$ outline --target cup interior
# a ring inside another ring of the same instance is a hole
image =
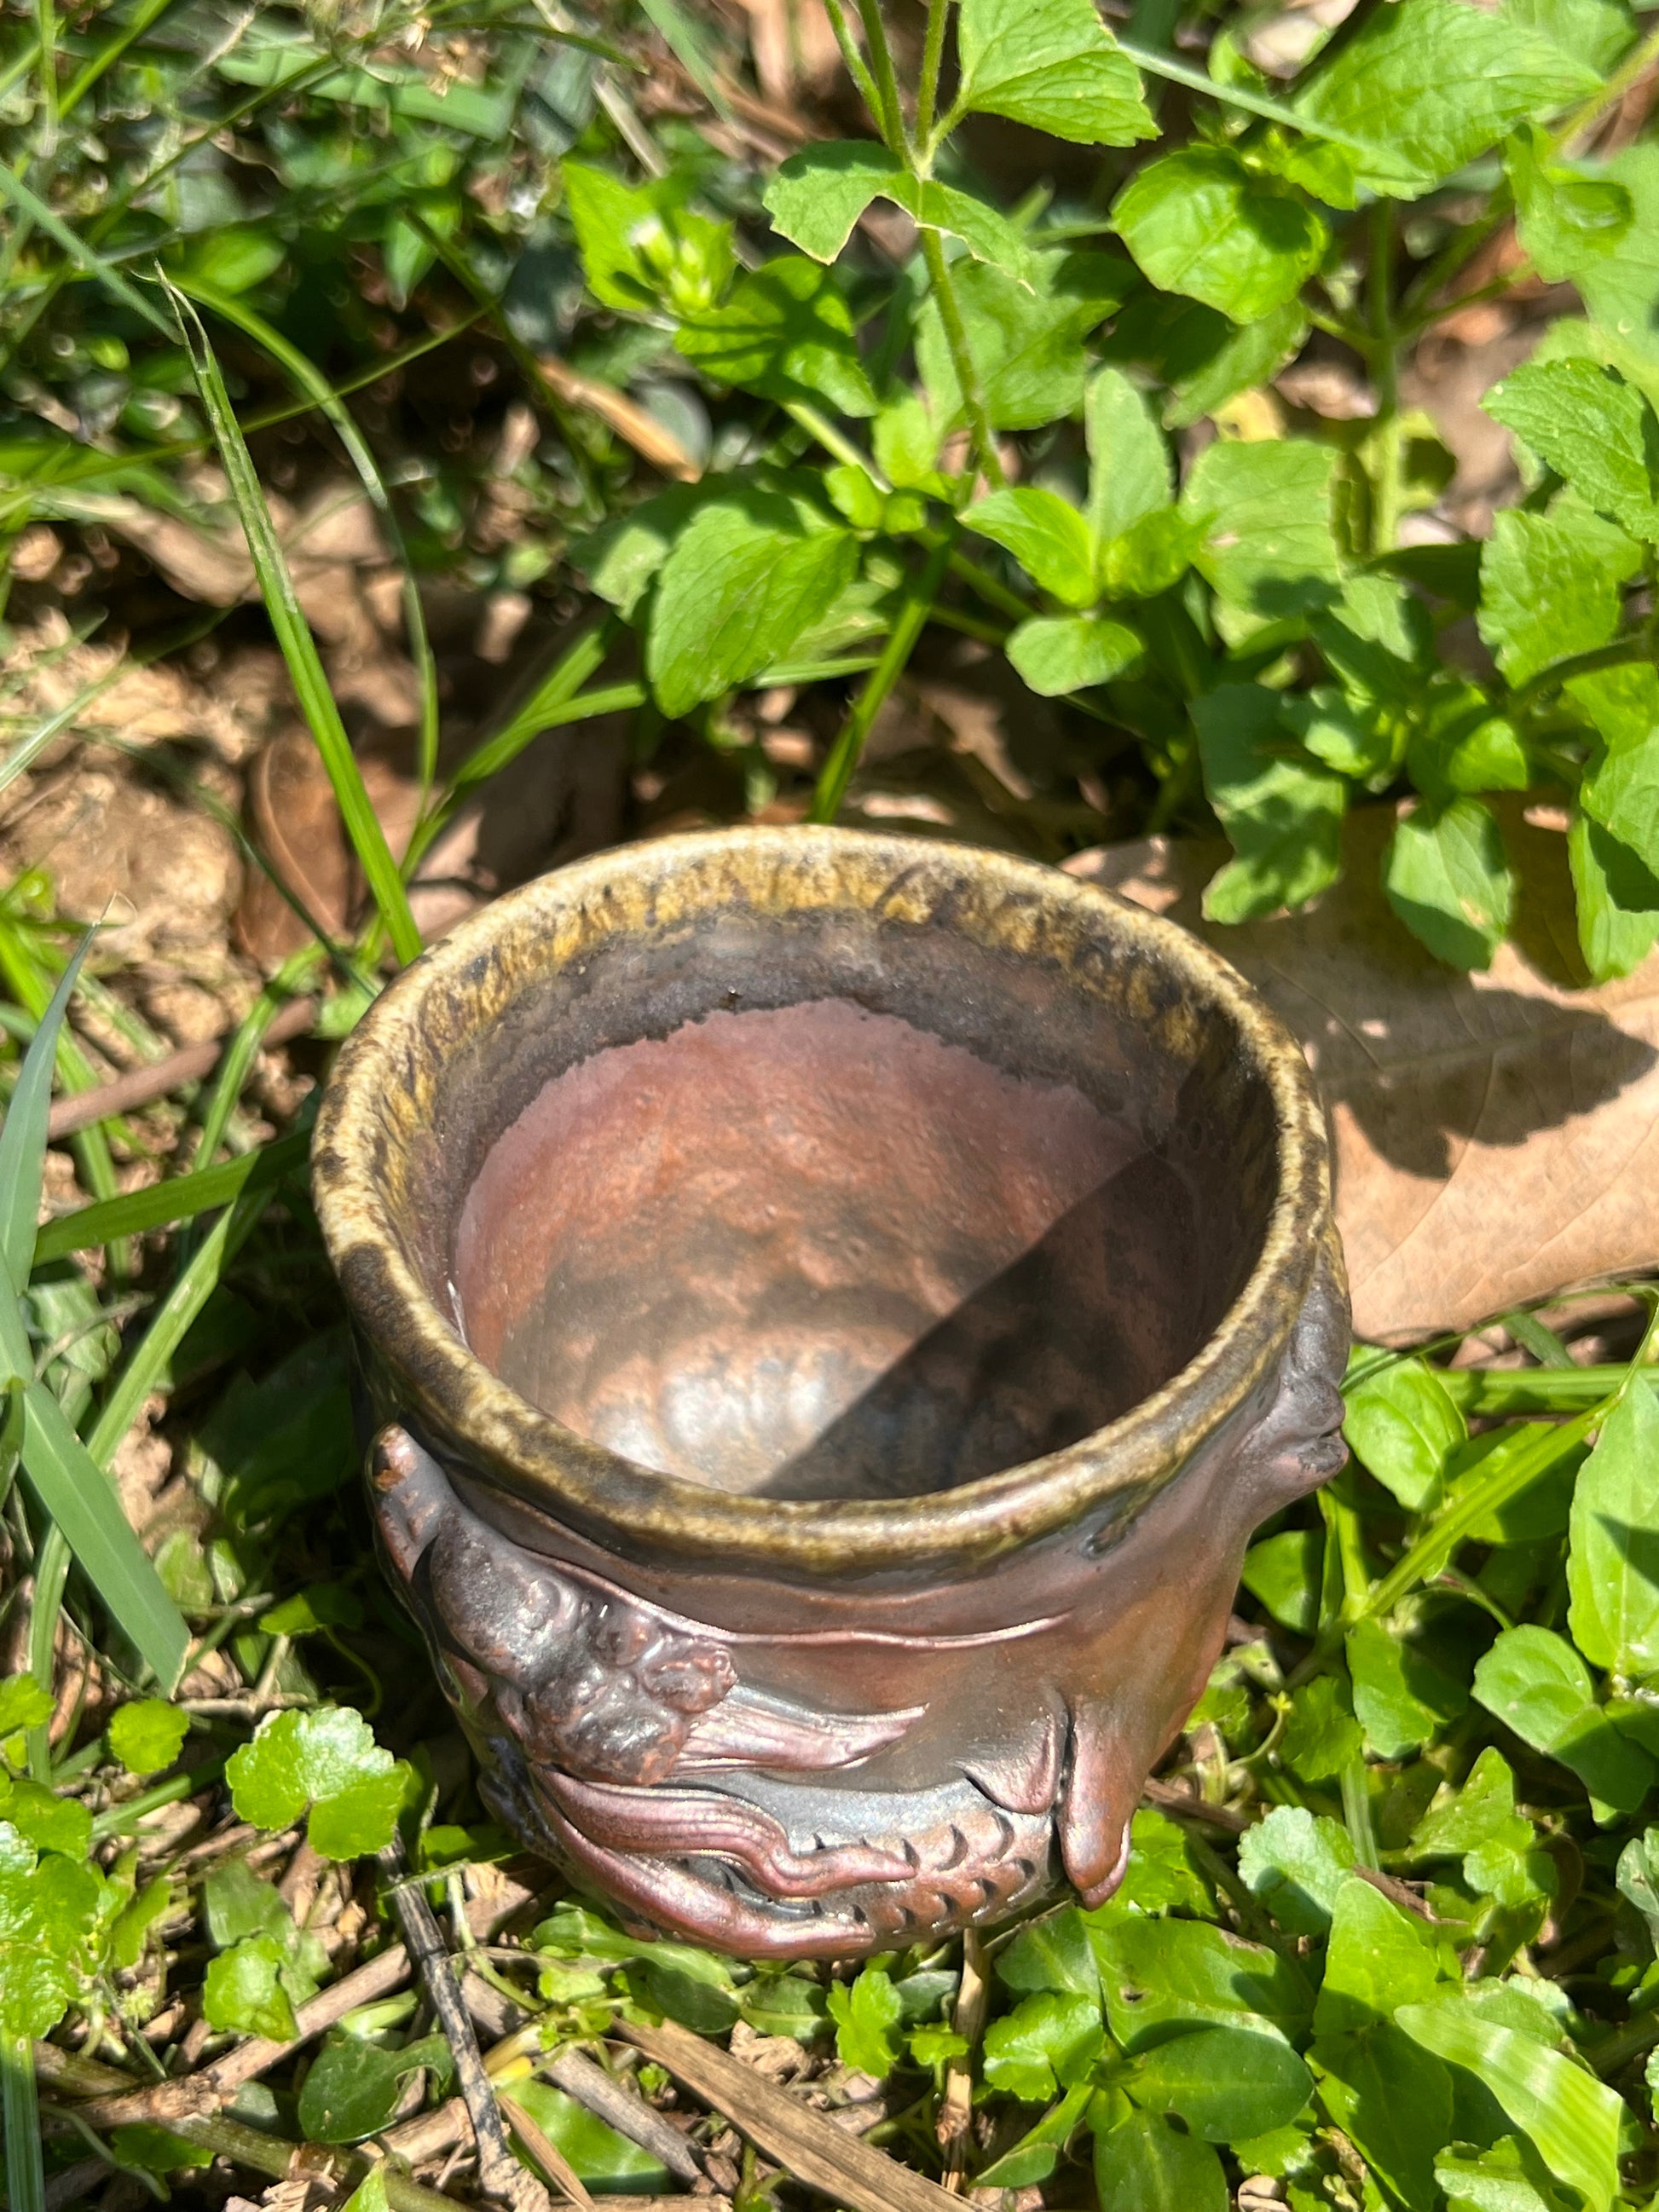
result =
[[[717,908],[589,947],[580,963],[552,962],[451,1054],[441,1072],[413,1257],[471,1349],[521,1395],[573,1431],[646,1468],[758,1499],[881,1499],[947,1491],[1076,1443],[1175,1377],[1215,1329],[1260,1257],[1278,1188],[1273,1098],[1224,1006],[1198,1006],[1142,944],[1103,948],[1129,970],[1084,981],[1060,963],[987,944],[935,918],[919,927],[872,913],[744,914]]]

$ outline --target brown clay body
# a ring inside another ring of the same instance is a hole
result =
[[[1338,1465],[1347,1310],[1320,1114],[1299,1050],[1230,968],[1181,930],[1051,870],[951,845],[793,829],[677,838],[595,858],[528,886],[471,921],[391,986],[344,1048],[319,1121],[313,1179],[325,1231],[362,1340],[378,1428],[369,1457],[380,1541],[510,1826],[640,1920],[754,1957],[849,1956],[1010,1916],[1067,1881],[1092,1902],[1115,1885],[1144,1778],[1200,1693],[1219,1646],[1249,1531]]]

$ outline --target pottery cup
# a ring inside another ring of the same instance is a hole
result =
[[[504,1822],[635,1922],[753,1957],[851,1956],[1018,1914],[1066,1882],[1097,1902],[1120,1880],[1143,1782],[1199,1696],[1222,1643],[1249,1533],[1337,1468],[1348,1314],[1321,1109],[1297,1046],[1224,960],[1180,928],[1049,867],[946,842],[789,827],[676,837],[599,855],[532,883],[468,921],[391,984],[342,1049],[316,1131],[315,1199],[364,1353],[374,1507],[386,1566],[422,1631]]]

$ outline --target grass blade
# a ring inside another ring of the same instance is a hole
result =
[[[182,1671],[190,1640],[186,1626],[125,1516],[116,1492],[70,1425],[61,1406],[44,1383],[32,1382],[24,1393],[23,1468],[41,1504],[57,1524],[106,1610],[153,1671],[164,1690],[170,1692]]]
[[[164,1227],[230,1203],[248,1188],[268,1188],[290,1170],[303,1166],[309,1149],[309,1133],[301,1130],[236,1158],[72,1212],[42,1225],[35,1235],[33,1251],[36,1265],[107,1243],[112,1240]]]
[[[4,2136],[7,2191],[10,2212],[45,2212],[45,2184],[33,2045],[28,2037],[7,2031],[0,2034],[0,2131]]]
[[[422,948],[399,872],[364,787],[344,726],[327,681],[210,343],[192,305],[163,277],[191,360],[197,386],[224,464],[269,615],[306,720],[319,746],[346,830],[395,952],[404,963],[416,957]]]
[[[28,1046],[0,1133],[0,1262],[5,1279],[0,1295],[21,1297],[27,1288],[35,1241],[36,1223],[47,1141],[49,1112],[58,1035],[93,935],[88,931],[68,963]]]

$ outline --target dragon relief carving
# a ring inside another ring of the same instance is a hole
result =
[[[1034,1741],[966,1766],[940,1817],[917,1835],[864,1838],[796,1849],[782,1821],[732,1790],[694,1786],[698,1778],[747,1768],[784,1778],[847,1769],[899,1742],[926,1708],[855,1716],[820,1712],[744,1686],[725,1641],[515,1545],[463,1506],[435,1460],[396,1426],[377,1437],[370,1465],[380,1539],[410,1606],[431,1641],[450,1695],[486,1753],[486,1784],[506,1817],[659,1924],[757,1954],[843,1956],[1016,1910],[1048,1886],[1067,1729],[1058,1705]],[[813,1806],[822,1818],[833,1797],[820,1790]]]

